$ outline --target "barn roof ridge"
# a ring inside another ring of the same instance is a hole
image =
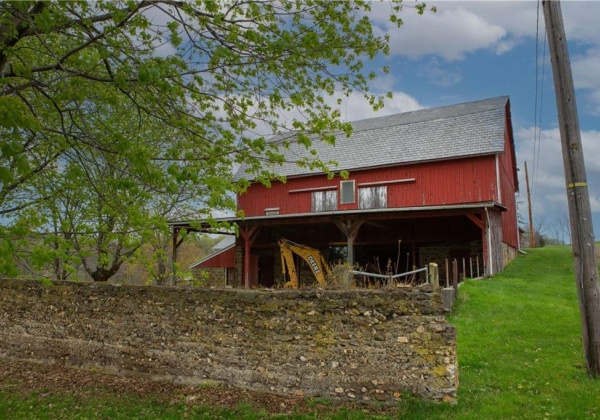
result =
[[[480,113],[486,111],[474,105],[483,104],[493,104],[500,103],[505,104],[509,97],[507,96],[499,96],[497,97],[468,102],[469,101],[456,104],[444,105],[428,108],[422,108],[415,110],[399,113],[373,117],[354,121],[348,121],[352,124],[358,124],[381,120],[381,121],[401,116],[419,115],[423,116],[417,120],[409,120],[399,121],[390,126],[406,125],[421,122],[433,121],[448,118],[448,115],[434,115],[435,112],[446,111],[451,109],[456,111],[460,107],[464,107],[459,115],[466,115]],[[352,132],[366,131],[381,128],[376,126],[355,130]],[[429,118],[425,117],[430,114]]]
[[[504,143],[506,108],[509,101],[509,96],[499,96],[494,98],[424,109],[355,121],[351,123],[354,130],[348,138],[341,132],[333,133],[336,137],[335,146],[315,138],[312,144],[322,162],[334,161],[339,163],[333,170],[357,170],[383,166],[459,158],[471,156],[495,154],[504,152]],[[284,176],[306,176],[321,173],[318,169],[313,170],[298,166],[295,162],[309,153],[303,145],[291,141],[289,147],[281,151],[284,155],[286,163],[270,167],[274,172]],[[247,175],[243,164],[235,174],[235,179],[239,179]],[[278,135],[269,140],[274,142],[282,139],[282,135]]]

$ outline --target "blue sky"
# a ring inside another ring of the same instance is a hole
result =
[[[395,96],[380,113],[373,113],[358,95],[350,97],[344,105],[343,111],[348,120],[470,101],[503,95],[510,96],[521,191],[518,197],[523,224],[527,222],[526,191],[524,161],[527,161],[532,192],[534,223],[545,235],[568,240],[567,232],[561,226],[568,213],[553,82],[542,9],[539,4],[539,26],[536,1],[493,2],[489,1],[441,1],[426,3],[437,7],[437,13],[418,16],[412,8],[405,7],[402,15],[404,24],[399,30],[386,21],[390,4],[374,3],[372,18],[380,32],[391,36],[391,54],[374,64],[391,66],[391,73],[375,81],[372,86],[376,92],[393,91]],[[562,9],[576,89],[576,94],[596,237],[600,231],[600,24],[600,2],[562,1]],[[536,49],[536,30],[539,34]]]

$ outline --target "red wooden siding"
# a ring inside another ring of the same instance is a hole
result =
[[[201,263],[195,266],[194,269],[217,268],[236,268],[236,263],[235,259],[236,255],[236,251],[235,247],[232,247],[214,255]]]
[[[361,184],[414,179],[414,181],[387,184],[387,207],[392,208],[474,203],[498,200],[498,190],[496,186],[496,169],[495,156],[489,155],[455,160],[424,163],[351,172],[349,179],[355,180],[357,190],[361,188]],[[258,184],[253,184],[246,194],[238,196],[238,208],[244,210],[246,216],[256,216],[265,215],[265,209],[279,208],[279,214],[298,214],[311,212],[312,192],[307,190],[318,188],[329,187],[338,191],[338,210],[351,210],[358,209],[358,191],[357,191],[355,204],[339,205],[339,189],[340,177],[329,180],[323,175],[287,179],[287,183],[274,182],[270,189]]]
[[[514,248],[518,248],[518,230],[516,204],[515,194],[518,188],[518,181],[514,172],[515,164],[515,158],[509,109],[507,110],[506,117],[506,122],[504,152],[498,158],[501,193],[501,202],[508,210],[502,214],[503,237],[503,241]]]

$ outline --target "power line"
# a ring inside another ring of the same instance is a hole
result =
[[[537,171],[538,163],[537,157],[539,156],[538,148],[539,150],[538,134],[539,128],[537,123],[538,119],[538,88],[539,82],[538,78],[539,70],[539,31],[540,9],[540,0],[537,1],[536,24],[535,53],[535,79],[534,96],[535,94],[534,103],[534,125],[533,148],[533,153],[532,157],[533,161],[533,167],[534,179]],[[533,192],[532,195],[535,195],[535,181],[532,187]]]
[[[541,136],[542,118],[544,91],[545,72],[546,56],[546,52],[547,40],[545,35],[544,37],[543,51],[542,58],[542,71],[540,88],[539,115],[539,121],[540,122],[536,123],[538,136],[537,141],[537,155],[534,157],[536,164],[534,168],[533,186],[536,187],[539,170],[539,164],[540,160],[539,158],[541,146]],[[544,30],[545,33],[545,27]]]

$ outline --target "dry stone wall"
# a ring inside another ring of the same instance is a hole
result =
[[[410,289],[336,291],[332,290],[293,290],[185,289],[60,282],[45,285],[32,281],[0,280],[0,356],[5,357],[107,370],[123,374],[195,384],[206,382],[284,394],[319,396],[333,399],[395,401],[408,392],[428,399],[455,401],[458,378],[454,328],[446,322],[439,295],[426,286]]]

